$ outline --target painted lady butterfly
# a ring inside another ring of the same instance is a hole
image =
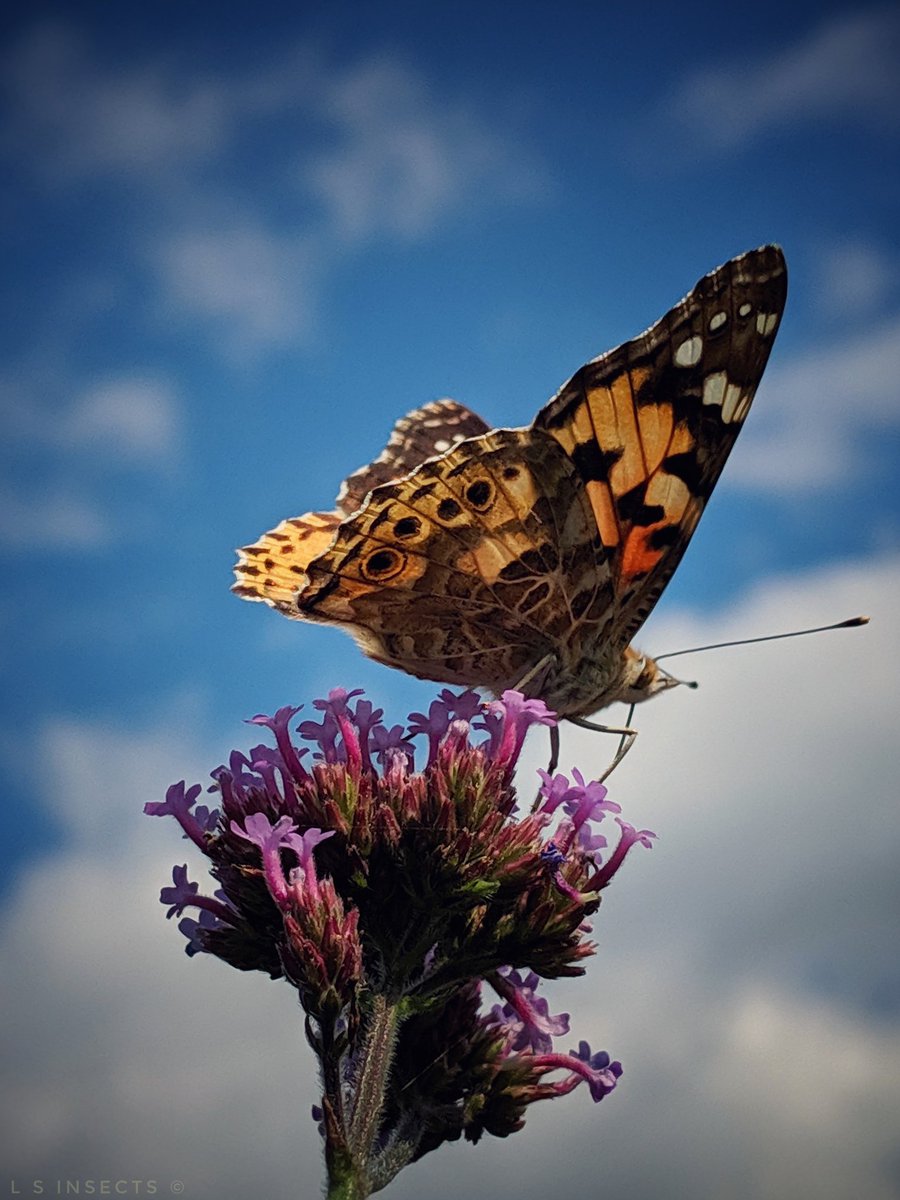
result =
[[[780,248],[768,246],[743,254],[702,278],[691,292],[646,332],[581,367],[527,428],[492,429],[477,415],[451,400],[429,404],[400,420],[383,455],[346,479],[334,510],[288,519],[239,554],[234,592],[247,599],[264,601],[289,617],[343,626],[372,658],[422,678],[501,691],[512,686],[541,698],[563,717],[578,719],[616,701],[641,701],[672,685],[673,679],[629,644],[675,572],[750,407],[770,352],[786,298],[786,266]]]

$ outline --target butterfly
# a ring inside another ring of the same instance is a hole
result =
[[[382,455],[344,481],[333,510],[288,519],[239,552],[233,591],[245,599],[265,602],[289,617],[341,626],[375,660],[424,679],[487,689],[497,694],[514,687],[577,722],[612,703],[643,701],[678,682],[630,644],[670,579],[693,533],[751,405],[784,310],[787,276],[783,251],[771,244],[734,258],[709,274],[647,331],[582,366],[526,427],[493,429],[472,411],[449,399],[428,404],[399,420]]]

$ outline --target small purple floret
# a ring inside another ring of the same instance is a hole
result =
[[[499,727],[494,725],[487,726],[491,735],[489,754],[499,765],[514,766],[520,754],[528,729],[536,724],[552,727],[556,725],[556,717],[540,699],[526,699],[522,693],[512,690],[506,690],[499,700],[489,702],[487,709],[489,713],[501,716],[502,722]]]
[[[326,713],[323,722],[305,721],[300,724],[298,731],[301,737],[306,740],[317,742],[320,750],[319,756],[327,763],[332,763],[340,761],[340,757],[337,745],[337,741],[340,731],[337,721],[331,713]]]
[[[288,844],[289,835],[296,832],[296,826],[287,815],[282,816],[274,826],[265,814],[257,812],[247,816],[242,827],[237,821],[231,821],[231,830],[235,835],[248,841],[255,845],[261,850],[266,882],[273,899],[281,907],[285,907],[288,895],[288,888],[281,862],[280,849]]]
[[[588,1043],[581,1039],[577,1051],[571,1051],[572,1068],[583,1076],[588,1083],[591,1095],[595,1102],[599,1102],[614,1089],[623,1072],[621,1062],[611,1061],[609,1055],[605,1050],[592,1054]],[[583,1067],[579,1068],[576,1063],[582,1063]]]
[[[205,851],[206,845],[205,833],[210,824],[210,814],[206,806],[202,806],[200,820],[191,810],[202,789],[198,783],[185,790],[185,781],[180,781],[167,789],[165,802],[147,802],[143,810],[146,815],[160,816],[167,815],[174,816],[181,826],[186,837],[193,841],[200,849]]]
[[[188,880],[188,867],[186,863],[182,866],[173,866],[173,878],[174,886],[161,889],[160,896],[160,902],[171,906],[166,914],[167,919],[175,915],[181,915],[185,907],[193,903],[199,891],[199,883],[193,883]]]
[[[273,717],[258,715],[250,719],[248,723],[263,726],[270,729],[274,734],[283,765],[296,780],[301,780],[306,776],[299,759],[308,751],[295,749],[290,737],[289,723],[302,708],[302,704],[298,706],[284,706],[278,709]]]
[[[409,713],[409,736],[414,737],[424,734],[428,739],[428,754],[427,765],[431,765],[435,760],[442,740],[448,729],[453,709],[443,698],[433,700],[429,707],[428,715],[417,712]],[[441,695],[447,695],[446,689]]]
[[[179,922],[178,929],[188,940],[185,949],[186,954],[190,957],[207,950],[202,937],[203,932],[214,931],[220,927],[220,922],[213,913],[207,910],[202,910],[198,919],[186,917]]]
[[[414,748],[409,740],[405,735],[404,727],[398,724],[388,728],[383,725],[377,725],[372,729],[370,737],[370,750],[374,754],[379,765],[385,767],[395,754],[403,754],[409,768],[412,769],[414,762]]]
[[[493,981],[495,989],[507,1000],[503,1006],[494,1006],[492,1013],[493,1019],[508,1030],[508,1050],[516,1052],[527,1050],[537,1053],[546,1053],[552,1051],[552,1039],[569,1033],[569,1013],[563,1013],[553,1016],[549,1013],[549,1005],[546,999],[535,994],[541,979],[532,971],[524,979],[518,971],[509,969],[498,973],[498,977]]]
[[[639,844],[648,849],[652,849],[652,843],[656,836],[654,832],[647,830],[636,830],[635,827],[617,817],[616,820],[620,827],[621,833],[619,843],[608,860],[596,873],[590,881],[590,885],[594,890],[599,890],[608,884],[621,866],[628,852],[633,845]]]

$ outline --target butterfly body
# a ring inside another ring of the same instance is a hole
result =
[[[335,511],[292,518],[238,553],[236,592],[299,619],[336,624],[351,632],[368,656],[422,678],[499,692],[513,686],[540,697],[562,716],[585,716],[617,700],[644,700],[673,682],[629,645],[679,562],[745,417],[765,365],[784,303],[787,273],[778,247],[764,247],[733,260],[701,280],[690,294],[645,333],[580,368],[527,428],[491,430],[478,416],[452,401],[432,403],[400,420],[384,454],[344,482]]]

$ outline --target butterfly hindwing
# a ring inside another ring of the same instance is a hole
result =
[[[489,425],[475,413],[453,400],[445,399],[427,404],[407,414],[396,423],[386,448],[373,462],[350,475],[342,485],[337,501],[338,508],[348,516],[356,511],[373,488],[408,474],[428,459],[446,452],[463,440],[489,431]]]
[[[235,572],[237,581],[231,589],[244,599],[263,601],[288,616],[298,616],[295,600],[297,592],[307,582],[306,567],[328,549],[341,523],[341,514],[336,512],[313,512],[283,521],[274,529],[266,533],[255,544],[239,549]]]
[[[465,438],[486,432],[489,426],[472,411],[452,400],[442,400],[427,404],[409,413],[397,422],[384,451],[370,464],[355,471],[342,484],[334,511],[309,513],[285,521],[261,537],[254,545],[241,548],[235,571],[238,580],[231,590],[245,599],[264,601],[288,616],[301,617],[295,601],[298,591],[307,585],[306,567],[328,549],[341,522],[360,507],[373,488],[407,474],[426,460],[442,453]]]

